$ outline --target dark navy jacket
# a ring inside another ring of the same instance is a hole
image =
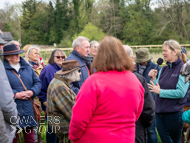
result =
[[[90,72],[87,68],[87,61],[88,62],[86,58],[82,57],[79,53],[74,50],[73,50],[71,54],[70,54],[66,60],[76,60],[78,61],[80,66],[85,65],[86,65],[86,66],[82,67],[81,70],[80,80],[75,82],[72,82],[71,84],[71,88],[75,93],[77,95],[79,91],[79,90],[83,83],[89,76],[89,72]]]
[[[16,75],[11,71],[12,69],[18,74],[22,80],[27,89],[28,90],[32,90],[34,94],[32,97],[32,99],[39,94],[41,87],[41,82],[29,64],[21,57],[20,58],[20,62],[21,66],[19,72],[17,73],[17,71],[13,68],[10,66],[8,62],[4,60],[4,64],[6,72],[8,78],[12,89],[14,93],[14,95],[18,92],[25,91],[20,81]],[[24,100],[16,99],[15,101],[17,105],[17,109],[20,115],[19,126],[23,128],[26,127],[33,127],[37,125],[35,121],[35,120],[32,103],[31,102],[28,98],[28,100]]]
[[[150,83],[151,77],[148,76],[148,74],[150,71],[151,70],[155,68],[157,64],[154,63],[150,60],[146,66],[146,69],[144,71],[142,76],[145,78],[147,83]],[[139,64],[136,64],[136,70],[139,74]],[[155,93],[151,93],[153,98],[154,100],[156,95]],[[156,73],[159,73],[159,71],[161,68],[159,65],[157,69],[158,72]]]
[[[159,78],[159,84],[161,89],[176,89],[176,85],[177,85],[181,68],[183,65],[183,64],[179,57],[178,60],[172,63],[172,64],[171,68],[170,66],[167,62],[168,65],[163,67],[161,73],[160,77]],[[165,98],[161,98],[158,96],[157,95],[155,99],[156,107],[156,113],[168,113],[177,112],[181,110],[182,110],[183,105],[185,104],[187,100],[187,96],[183,97],[184,98],[175,99]]]
[[[146,79],[147,83],[150,83],[151,77],[148,76],[148,74],[150,71],[151,70],[155,68],[157,64],[154,63],[150,60],[147,65],[146,68],[143,73],[143,77]],[[136,69],[139,74],[139,64],[136,64]],[[159,71],[161,68],[159,65],[157,69],[157,70],[159,74]]]
[[[49,64],[43,68],[40,74],[39,78],[42,82],[42,85],[40,95],[39,93],[38,97],[42,104],[41,103],[42,110],[44,110],[45,112],[46,108],[43,104],[43,102],[47,101],[47,89],[49,85],[49,84],[54,77],[54,74],[58,71],[62,69],[55,63],[52,64],[54,65]]]

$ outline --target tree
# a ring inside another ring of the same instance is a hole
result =
[[[76,34],[73,38],[73,40],[77,38],[78,36],[82,36],[87,37],[90,41],[94,40],[99,41],[105,36],[105,33],[101,32],[103,31],[91,23],[89,22],[84,28],[82,32],[77,35]]]
[[[122,24],[121,26],[123,20],[118,15],[119,9],[118,4],[117,6],[114,2],[110,2],[108,3],[103,3],[101,6],[101,10],[102,10],[100,14],[101,16],[101,23],[100,27],[104,30],[102,31],[106,33],[109,35],[117,36],[118,33],[121,32],[122,28]]]
[[[166,39],[172,39],[170,38],[177,40],[181,43],[186,43],[186,41],[189,41],[189,37],[188,32],[189,31],[190,23],[189,17],[190,13],[189,14],[190,8],[189,9],[190,4],[187,1],[183,0],[162,0],[158,0],[159,7],[155,10],[154,15],[154,16],[158,18],[153,20],[155,20],[156,28],[158,29],[154,29],[154,34],[152,34],[154,38],[166,37]],[[167,36],[165,35],[166,33],[167,35]]]

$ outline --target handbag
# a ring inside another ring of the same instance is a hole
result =
[[[41,114],[38,107],[39,107],[41,106],[34,102],[33,101],[30,97],[30,101],[32,102],[34,112],[35,120],[38,121],[40,120],[41,116]],[[25,91],[27,91],[27,89],[24,84],[20,77],[16,74],[14,70],[11,70],[19,79]]]

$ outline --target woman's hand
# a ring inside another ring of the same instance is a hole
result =
[[[148,73],[149,78],[150,76],[152,81],[154,81],[156,78],[157,74],[157,70],[153,69],[149,71],[151,72]]]
[[[151,80],[150,82],[151,84],[148,83],[148,86],[151,92],[158,94],[160,94],[160,87],[158,83],[156,81],[156,86]]]
[[[15,97],[17,98],[15,99],[28,100],[28,98],[26,94],[22,91],[23,92],[17,92]]]
[[[33,97],[33,91],[31,90],[28,90],[26,91],[17,92],[16,94],[16,98],[19,99],[24,100],[28,100],[32,95]]]
[[[25,91],[25,95],[26,93],[28,98],[32,97],[34,93],[33,92],[32,90],[29,90]]]

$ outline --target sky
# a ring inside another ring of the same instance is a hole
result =
[[[8,3],[12,5],[15,4],[20,4],[24,1],[26,0],[0,0],[0,9],[4,9],[5,5],[5,3]],[[158,6],[154,5],[151,4],[151,8],[153,9]],[[155,0],[153,0],[150,2],[155,4],[154,1]],[[45,1],[50,1],[48,0],[42,0]]]
[[[25,0],[23,0],[0,0],[0,9],[4,9],[5,5],[5,3],[8,3],[12,5],[15,4],[20,4],[23,3],[21,2]]]

